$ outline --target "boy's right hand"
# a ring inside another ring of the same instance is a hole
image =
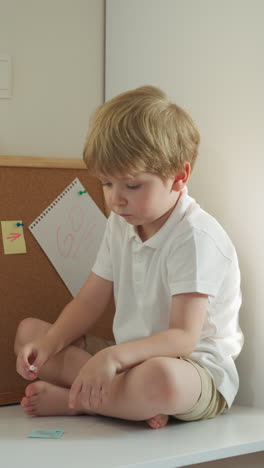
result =
[[[53,354],[49,345],[45,338],[41,338],[41,339],[31,342],[23,346],[19,352],[17,358],[16,368],[18,373],[26,380],[33,380],[37,378],[39,372],[42,367],[48,360],[51,356]]]

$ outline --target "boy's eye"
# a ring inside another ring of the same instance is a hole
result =
[[[131,190],[136,189],[137,189],[141,187],[141,184],[136,184],[138,185],[127,185],[128,190],[129,189],[133,189]]]

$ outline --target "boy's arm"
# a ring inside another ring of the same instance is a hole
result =
[[[84,334],[91,328],[104,311],[110,300],[113,292],[113,283],[100,277],[92,272],[77,295],[72,301],[68,303],[47,333],[47,338],[54,347],[54,352],[57,353]]]
[[[166,357],[186,357],[192,353],[199,339],[206,314],[208,299],[207,295],[196,293],[188,293],[173,296],[172,301],[170,324],[170,328],[149,337],[117,345],[107,349],[105,351],[110,353],[113,360],[117,363],[119,372],[134,366],[148,359],[161,356]]]

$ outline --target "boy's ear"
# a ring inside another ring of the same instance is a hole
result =
[[[189,162],[187,162],[186,164],[185,162],[183,169],[180,170],[175,176],[173,187],[174,190],[179,191],[183,190],[189,179],[191,171],[191,167]]]

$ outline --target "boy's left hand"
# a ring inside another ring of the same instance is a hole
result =
[[[69,408],[75,408],[76,406],[77,398],[81,398],[81,401],[87,409],[93,409],[97,408],[106,402],[109,396],[109,391],[112,381],[118,372],[119,366],[118,362],[114,361],[110,353],[109,348],[98,352],[96,355],[89,359],[87,363],[82,368],[71,387],[69,397]]]

